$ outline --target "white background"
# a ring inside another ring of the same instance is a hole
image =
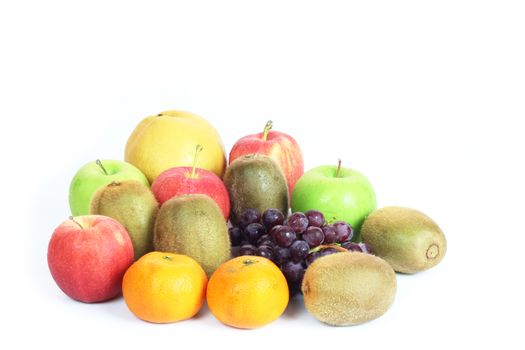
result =
[[[3,1],[0,5],[0,112],[2,236],[0,314],[4,324],[0,344],[18,348],[27,345],[63,348],[175,349],[201,347],[306,349],[315,347],[441,349],[446,346],[474,348],[523,348],[524,277],[524,170],[525,62],[525,11],[523,1],[397,1],[212,1],[164,2],[102,1]],[[447,235],[449,250],[443,262],[432,270],[412,276],[398,276],[398,293],[393,307],[380,319],[356,327],[336,328],[323,325],[308,315],[298,298],[278,321],[258,330],[242,331],[223,326],[204,308],[195,319],[170,325],[152,325],[134,318],[121,299],[96,305],[76,303],[62,294],[51,279],[46,262],[47,243],[55,227],[69,215],[67,200],[69,181],[80,166],[95,158],[122,159],[127,137],[141,118],[168,109],[185,109],[207,118],[220,131],[227,150],[242,136],[260,131],[268,118],[274,121],[275,129],[293,134],[303,149],[307,169],[322,164],[336,164],[337,158],[368,176],[377,193],[379,205],[402,205],[419,209],[435,219]]]

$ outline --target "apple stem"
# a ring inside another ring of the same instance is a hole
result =
[[[194,156],[193,164],[192,169],[191,178],[195,178],[196,176],[196,167],[199,153],[203,150],[203,146],[199,144],[199,145],[196,146],[196,150]]]
[[[341,159],[338,159],[338,165],[335,176],[337,179],[340,175],[341,167],[341,163],[342,163]]]
[[[109,175],[108,173],[102,164],[102,162],[98,159],[97,158],[96,163],[99,167],[100,166],[103,171],[105,175]]]
[[[75,223],[82,229],[84,229],[84,228],[79,222],[75,220],[73,216],[69,216],[69,219]]]
[[[271,130],[273,126],[273,123],[270,119],[266,124],[264,128],[263,134],[262,138],[264,142],[265,140],[266,142],[268,134],[270,130]]]

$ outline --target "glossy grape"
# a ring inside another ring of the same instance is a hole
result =
[[[322,244],[324,241],[325,237],[323,232],[321,228],[310,226],[307,230],[302,236],[302,239],[308,243],[311,248],[315,247]]]
[[[305,217],[306,216],[309,222],[309,226],[319,227],[319,228],[323,226],[325,222],[325,220],[324,216],[321,212],[314,210],[310,210],[306,212],[305,213]]]
[[[250,223],[244,230],[244,234],[245,238],[249,241],[250,244],[256,244],[259,238],[264,235],[266,231],[263,225],[259,223]]]
[[[296,212],[291,215],[287,220],[287,225],[291,227],[295,232],[297,234],[301,234],[305,232],[308,227],[309,223],[308,219],[307,219],[306,215],[300,212]]]
[[[270,246],[266,245],[262,245],[257,248],[257,250],[256,255],[264,257],[271,260],[274,260],[274,254],[273,250]]]
[[[290,261],[286,263],[281,266],[281,269],[286,279],[289,283],[301,283],[305,271],[301,263],[295,263]]]
[[[335,230],[333,226],[331,225],[327,225],[323,227],[322,230],[324,234],[324,243],[336,243],[337,241],[337,235]]]
[[[332,225],[336,233],[336,242],[340,242],[341,243],[345,241],[350,240],[353,236],[353,231],[352,227],[345,222],[341,221],[337,221],[339,222],[336,222]]]
[[[272,229],[274,226],[278,225],[282,225],[284,222],[285,218],[283,214],[280,210],[276,209],[268,209],[263,213],[262,218],[262,222],[268,231]]]
[[[362,250],[359,244],[350,241],[346,241],[341,244],[341,246],[349,251],[353,251],[362,252]]]
[[[289,249],[278,246],[277,246],[275,247],[274,248],[274,260],[276,264],[281,265],[291,260],[291,254]]]
[[[264,245],[268,245],[272,247],[273,248],[275,244],[269,234],[264,234],[258,239],[256,245],[259,246]]]
[[[244,229],[250,224],[255,223],[259,223],[261,220],[261,216],[259,212],[255,209],[246,209],[241,215],[238,221],[238,227],[242,229]]]
[[[310,248],[308,243],[303,240],[295,240],[290,247],[290,251],[291,257],[293,262],[298,263],[299,263],[304,259],[307,257]]]
[[[270,233],[272,237],[277,244],[282,247],[288,247],[297,239],[297,235],[296,234],[292,228],[288,226],[281,226],[277,227],[278,226],[274,227]]]
[[[364,243],[358,243],[359,247],[361,248],[362,252],[370,254],[373,254],[373,250],[368,244]]]

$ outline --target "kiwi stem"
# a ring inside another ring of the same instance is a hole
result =
[[[109,175],[108,173],[102,164],[102,162],[98,159],[97,158],[96,163],[103,171],[105,175]]]
[[[199,144],[199,145],[196,146],[196,150],[194,156],[193,164],[192,169],[191,178],[195,178],[196,176],[196,167],[199,153],[203,150],[203,146]]]
[[[341,159],[338,159],[338,164],[335,176],[337,179],[340,175],[341,167],[341,163],[342,163]]]
[[[271,130],[273,126],[273,123],[270,119],[266,124],[264,128],[263,135],[262,137],[263,141],[266,141],[268,136],[269,131]]]
[[[84,228],[79,222],[75,220],[73,216],[69,216],[69,219],[79,226],[81,229],[85,229]]]

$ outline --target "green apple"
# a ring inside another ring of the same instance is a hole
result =
[[[69,201],[71,212],[73,216],[88,215],[90,210],[90,206],[91,200],[95,192],[100,188],[115,181],[115,182],[127,180],[135,180],[149,186],[149,182],[143,173],[136,167],[124,161],[112,160],[96,160],[85,165],[78,170],[71,182],[69,190]]]
[[[341,167],[340,161],[338,166],[320,166],[307,171],[298,181],[294,189],[292,196],[292,212],[296,211],[305,212],[309,210],[317,210],[323,213],[327,222],[332,222],[341,220],[350,224],[354,230],[354,241],[360,241],[359,230],[364,220],[377,206],[375,193],[370,183],[366,177],[356,170]]]

